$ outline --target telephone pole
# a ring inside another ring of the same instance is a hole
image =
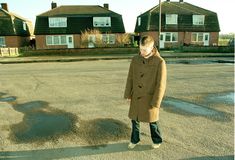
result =
[[[158,50],[160,53],[160,46],[161,32],[161,0],[159,0],[159,29],[158,42]]]

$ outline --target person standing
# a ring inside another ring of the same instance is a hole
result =
[[[140,41],[140,45],[139,47],[140,51],[139,55],[134,56],[130,64],[129,71],[126,83],[126,86],[124,94],[124,98],[130,102],[130,105],[128,117],[130,118],[132,123],[132,127],[131,140],[128,146],[129,149],[133,149],[140,141],[140,122],[145,122],[149,123],[152,142],[152,148],[159,148],[163,141],[161,133],[159,126],[159,112],[162,100],[164,96],[166,85],[167,74],[165,61],[160,55],[158,51],[154,45],[154,39],[150,36],[143,36]]]

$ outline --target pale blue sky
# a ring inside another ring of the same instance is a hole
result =
[[[104,2],[109,4],[109,9],[113,11],[122,15],[124,22],[126,32],[133,32],[135,25],[137,16],[146,11],[157,5],[158,5],[159,0],[53,0],[53,1],[57,3],[57,6],[64,5],[98,5],[103,6]],[[234,0],[184,0],[184,1],[192,4],[215,12],[218,14],[220,24],[221,32],[219,33],[231,33],[231,32],[235,33],[234,17]],[[0,3],[7,3],[9,11],[17,14],[32,21],[34,25],[36,16],[37,15],[50,10],[52,0],[5,0],[0,0]],[[176,1],[178,0],[171,0]],[[164,1],[166,0],[161,0]]]

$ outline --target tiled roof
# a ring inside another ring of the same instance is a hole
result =
[[[57,7],[53,9],[43,13],[37,16],[59,16],[76,15],[83,15],[106,14],[110,14],[117,15],[117,13],[116,13],[98,5],[64,5]]]
[[[197,6],[190,4],[186,2],[168,2],[164,1],[166,2],[162,2],[161,7],[162,17],[162,31],[198,31],[219,32],[220,30],[217,14],[215,12],[207,10]],[[159,5],[158,5],[138,16],[139,17],[141,17],[141,26],[139,26],[136,22],[135,32],[154,31],[158,30],[159,26],[158,17],[159,19]],[[165,23],[165,14],[178,14],[178,24],[176,25],[164,25]],[[192,15],[205,15],[205,21],[204,25],[200,26],[194,26],[192,23]]]
[[[35,26],[35,30],[34,34],[37,35],[59,34],[79,34],[84,31],[88,29],[99,29],[102,33],[106,32],[113,33],[124,33],[125,31],[123,22],[122,17],[121,15],[107,9],[103,7],[96,5],[75,5],[73,6],[60,6],[58,7],[43,13],[37,16]],[[48,17],[67,17],[67,27],[65,28],[49,28],[48,19]],[[104,27],[96,28],[98,27],[93,27],[93,17],[95,16],[99,16],[103,17],[107,16],[111,17],[111,27]]]
[[[32,25],[30,21],[14,13],[9,12],[1,8],[0,9],[0,36],[29,36],[32,31],[31,25]],[[23,28],[23,22],[26,22],[27,26],[27,30],[25,31]]]

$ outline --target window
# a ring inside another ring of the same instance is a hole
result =
[[[108,44],[115,44],[115,35],[113,34],[104,34],[103,33],[102,38],[103,43]]]
[[[23,28],[26,32],[27,29],[26,22],[23,22]]]
[[[63,27],[67,27],[67,18],[65,17],[49,17],[49,27],[51,28],[56,27],[54,28]]]
[[[46,44],[49,45],[53,45],[53,36],[46,36]]]
[[[192,33],[192,36],[191,41],[194,42],[202,42],[203,40],[203,33]]]
[[[111,27],[111,18],[109,17],[93,17],[93,26],[96,27]]]
[[[176,14],[166,14],[166,24],[178,24],[178,15]]]
[[[61,44],[66,44],[66,36],[64,35],[62,36],[60,36],[61,42]],[[71,38],[70,36],[69,38]],[[70,40],[70,42],[71,42],[71,41]]]
[[[5,41],[5,37],[0,37],[0,47],[5,47],[6,46]]]
[[[54,36],[46,36],[46,44],[49,45],[67,45],[67,43],[66,36],[64,35],[58,35]]]
[[[177,32],[174,32],[170,33],[165,33],[165,41],[168,42],[177,42],[178,40],[178,33]]]
[[[142,25],[141,24],[141,17],[138,17],[138,26]]]
[[[171,33],[166,33],[165,37],[165,41],[171,41]]]
[[[193,25],[204,25],[204,21],[205,17],[204,15],[193,15]]]

